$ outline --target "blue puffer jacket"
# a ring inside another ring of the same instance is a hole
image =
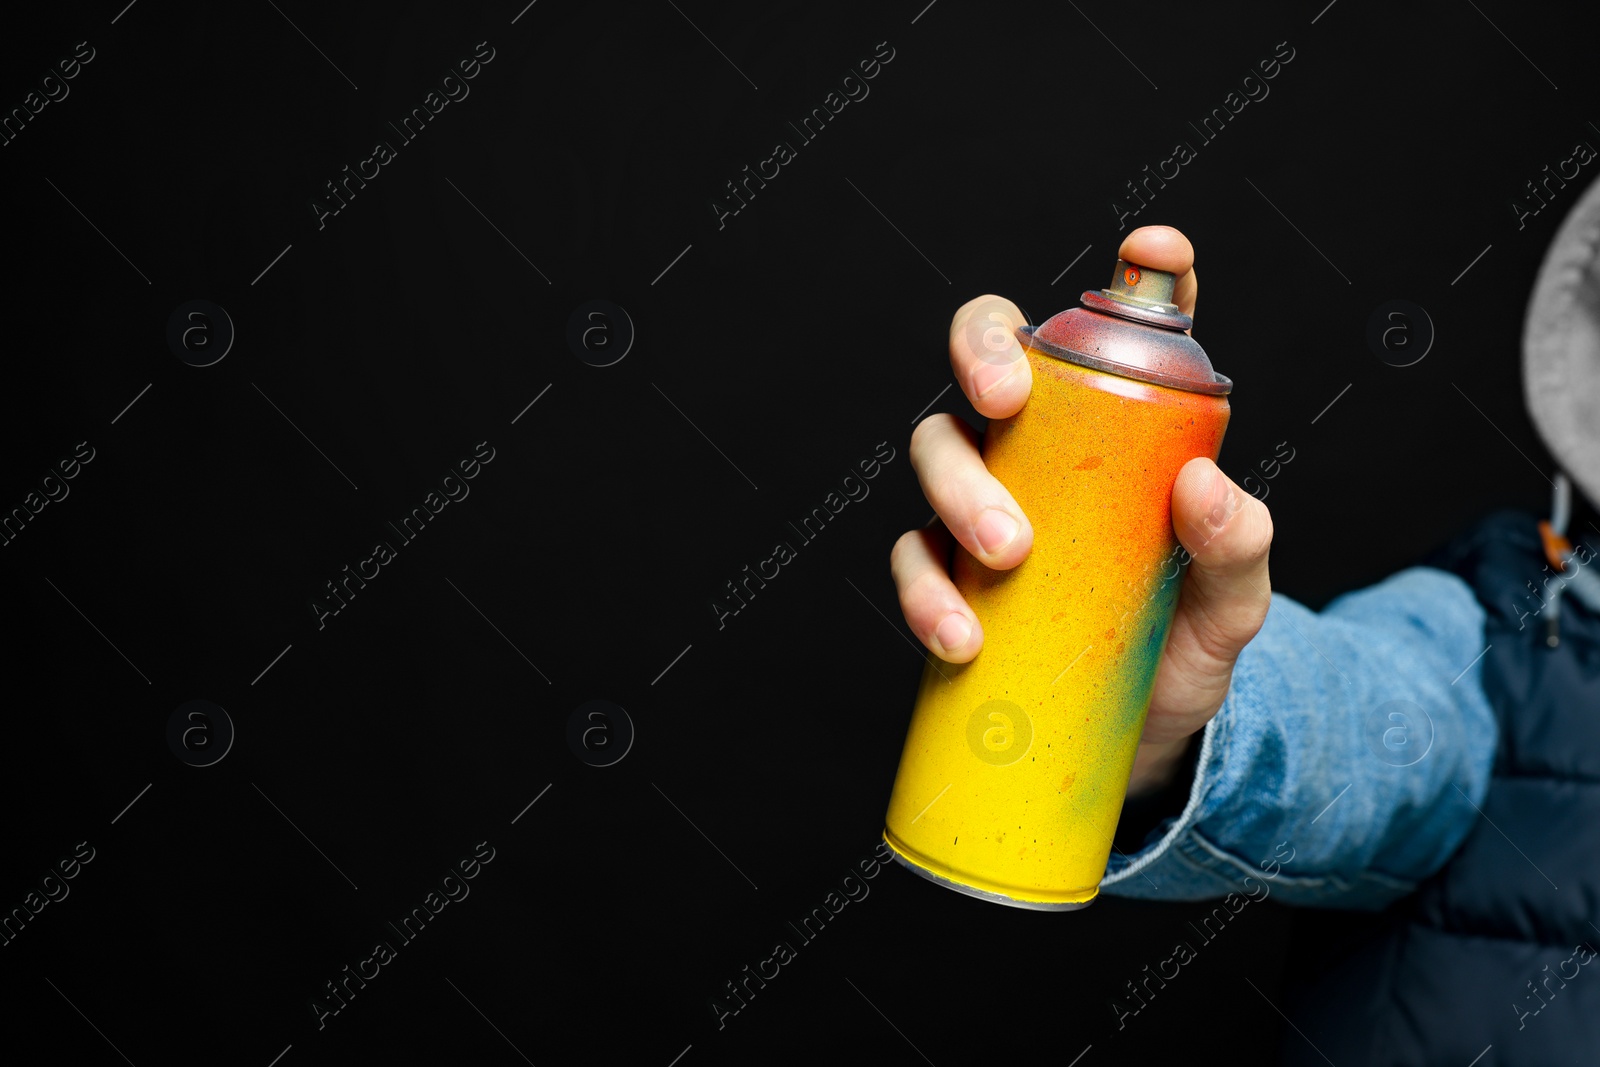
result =
[[[1536,521],[1526,514],[1503,512],[1490,517],[1427,562],[1462,576],[1487,612],[1483,682],[1501,733],[1482,817],[1451,861],[1413,894],[1378,917],[1300,913],[1296,935],[1303,951],[1290,956],[1292,1027],[1284,1031],[1284,1063],[1325,1065],[1539,1065],[1600,1063],[1600,809],[1600,615],[1571,594],[1559,600],[1559,641],[1552,648],[1535,584],[1547,565]]]

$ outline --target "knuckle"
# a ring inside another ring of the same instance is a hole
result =
[[[954,355],[960,340],[964,335],[965,328],[972,318],[976,314],[984,307],[986,302],[995,299],[991,296],[986,294],[972,298],[961,305],[952,317],[950,336],[952,351]]]
[[[1251,518],[1247,525],[1250,532],[1244,543],[1245,561],[1256,562],[1265,559],[1269,553],[1273,539],[1274,529],[1269,509],[1263,502],[1252,497],[1250,508]]]
[[[911,437],[911,448],[925,460],[942,451],[947,439],[956,433],[957,416],[949,412],[937,412],[920,421],[913,430]]]
[[[917,530],[910,530],[899,536],[892,546],[889,556],[889,560],[891,571],[897,580],[901,577],[905,566],[908,561],[907,557],[916,549],[916,541],[920,538],[921,532]]]
[[[952,318],[952,328],[957,327],[967,315],[987,298],[984,294],[967,300],[958,307]]]
[[[945,449],[930,464],[931,486],[940,498],[934,502],[937,510],[965,510],[972,495],[972,475],[969,458],[953,449]]]
[[[1196,613],[1193,631],[1197,647],[1212,660],[1231,664],[1246,644],[1256,636],[1265,620],[1269,602],[1259,597],[1231,597],[1223,604],[1203,604]]]
[[[1004,311],[1015,307],[1011,301],[994,293],[985,293],[967,302],[963,307],[963,311],[990,310]]]
[[[1228,570],[1234,570],[1258,564],[1266,558],[1270,548],[1273,532],[1270,516],[1265,505],[1254,496],[1242,495],[1243,503],[1239,511],[1220,529],[1205,526],[1199,531],[1202,535],[1202,548],[1211,566]]]
[[[963,425],[954,414],[940,413],[918,425],[923,434],[919,443],[914,445],[915,466],[926,490],[930,492],[948,493],[965,484],[971,477],[971,466],[976,461],[981,467],[981,460],[973,449],[963,448],[963,441],[971,441],[962,432]]]
[[[994,294],[985,294],[969,301],[960,308],[952,321],[950,338],[952,358],[959,360],[975,357],[982,358],[991,350],[997,351],[1008,347],[1010,334],[1026,320],[1015,302]],[[997,329],[1004,339],[999,339],[993,334]]]
[[[1209,616],[1201,615],[1192,628],[1196,648],[1208,664],[1226,664],[1235,658],[1239,649],[1217,626]]]
[[[908,621],[916,625],[922,625],[919,616],[927,613],[923,607],[933,604],[941,597],[944,586],[948,584],[948,579],[935,568],[930,567],[913,576],[905,583],[900,592],[900,599],[902,610]]]

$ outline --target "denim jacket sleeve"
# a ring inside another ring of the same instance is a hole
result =
[[[1257,900],[1271,891],[1284,904],[1378,910],[1404,895],[1447,862],[1478,817],[1494,758],[1498,727],[1481,682],[1485,614],[1466,582],[1445,571],[1415,566],[1366,589],[1342,596],[1318,613],[1275,593],[1262,629],[1240,654],[1225,703],[1203,732],[1192,790],[1181,814],[1159,826],[1133,855],[1113,854],[1101,887],[1108,894],[1162,900],[1199,900],[1239,893]]]

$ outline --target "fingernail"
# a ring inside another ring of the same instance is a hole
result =
[[[1023,356],[1021,347],[1013,342],[1004,354],[984,355],[981,364],[972,374],[972,383],[975,394],[980,399],[984,398],[995,391],[1015,373]]]
[[[984,511],[975,525],[975,536],[987,555],[993,555],[1005,548],[1014,540],[1020,529],[1020,525],[1014,517],[1000,509],[990,508]]]
[[[972,631],[972,623],[961,613],[951,613],[942,620],[935,632],[935,638],[942,651],[952,652],[964,646]]]

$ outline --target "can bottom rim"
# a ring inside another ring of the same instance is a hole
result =
[[[1074,911],[1086,908],[1098,898],[1098,886],[1090,899],[1073,902],[1053,902],[1025,900],[988,890],[981,889],[943,876],[918,864],[904,854],[884,835],[891,847],[891,854],[898,863],[912,872],[935,884],[978,899],[1027,910],[1050,912]]]

